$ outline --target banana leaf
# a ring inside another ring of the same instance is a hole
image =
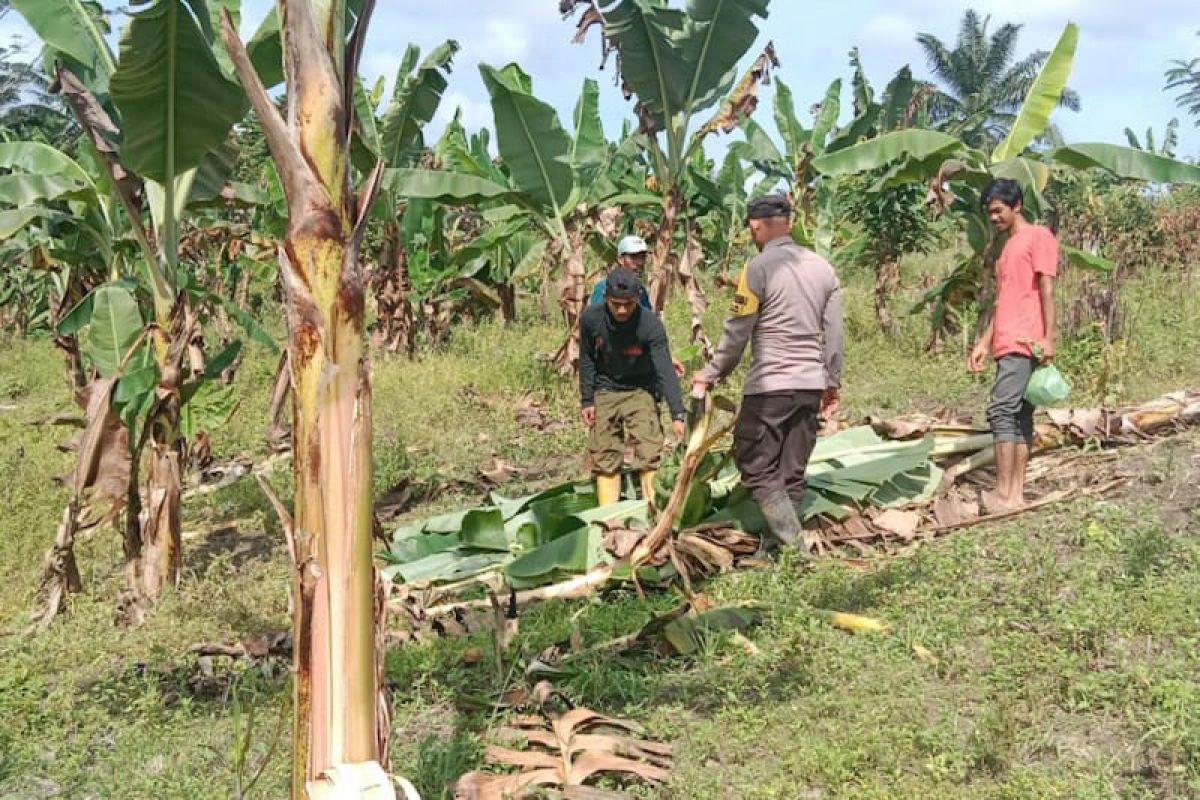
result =
[[[759,623],[763,615],[762,609],[749,607],[730,606],[712,609],[698,614],[689,614],[669,622],[663,630],[663,637],[676,652],[682,655],[689,655],[703,648],[712,635],[724,631],[737,631],[749,628]]]

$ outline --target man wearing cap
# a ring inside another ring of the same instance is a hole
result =
[[[678,378],[673,368],[666,331],[658,317],[638,302],[645,291],[637,275],[625,267],[617,267],[606,277],[604,303],[589,306],[581,316],[579,372],[582,418],[590,430],[588,447],[600,506],[616,502],[620,494],[620,475],[627,440],[633,447],[634,467],[639,471],[644,496],[652,502],[654,474],[659,462],[664,439],[657,401],[665,399],[670,410],[675,438],[683,439],[685,412]]]
[[[819,417],[832,415],[838,407],[843,357],[842,301],[839,280],[831,265],[815,253],[796,244],[791,237],[791,204],[783,195],[768,195],[749,202],[747,209],[748,224],[759,254],[746,265],[739,279],[732,310],[711,362],[693,377],[694,388],[701,393],[730,374],[738,364],[748,341],[752,346],[752,360],[743,388],[743,399],[734,431],[734,455],[744,483],[757,501],[773,537],[786,545],[796,545],[801,531],[800,512],[806,488],[806,467],[816,442]]]
[[[644,239],[635,235],[629,235],[622,238],[617,244],[617,266],[622,267],[639,276],[643,273],[648,256],[648,247]],[[594,288],[589,301],[589,305],[598,305],[605,303],[605,291],[607,284],[607,277],[602,277]],[[640,305],[645,308],[653,310],[648,292],[643,285],[638,300]]]

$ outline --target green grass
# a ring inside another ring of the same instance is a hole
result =
[[[772,611],[749,635],[758,653],[720,637],[694,657],[661,658],[642,653],[588,661],[557,683],[574,701],[644,723],[650,735],[675,742],[678,766],[668,788],[635,788],[637,797],[713,798],[1054,797],[1190,797],[1200,794],[1200,688],[1195,657],[1200,639],[1200,521],[1195,513],[1196,436],[1122,453],[1117,466],[1133,479],[1121,497],[1030,514],[1007,525],[967,531],[930,543],[909,558],[871,559],[863,569],[829,561],[806,573],[785,565],[713,579],[703,590],[718,602],[761,601]],[[41,636],[25,635],[42,554],[52,538],[67,492],[52,479],[69,471],[72,457],[55,449],[72,429],[29,424],[72,408],[58,356],[46,341],[0,342],[0,670],[0,797],[223,798],[233,796],[235,720],[254,710],[253,761],[265,755],[289,697],[286,664],[251,666],[219,659],[202,668],[188,648],[200,641],[241,639],[286,626],[288,567],[277,522],[250,480],[187,504],[184,581],[137,630],[115,627],[112,615],[121,582],[120,538],[108,528],[79,544],[85,587],[66,617]],[[560,343],[559,323],[530,305],[512,330],[491,324],[459,329],[446,347],[413,363],[383,357],[375,361],[376,487],[382,491],[401,478],[465,481],[466,486],[410,513],[417,516],[479,500],[478,470],[493,455],[532,469],[531,483],[579,475],[583,434],[578,424],[548,435],[520,428],[514,412],[524,392],[534,391],[551,416],[575,423],[575,391],[537,359]],[[395,691],[392,767],[416,781],[426,798],[444,797],[454,776],[480,765],[485,733],[495,724],[485,700],[500,688],[485,636],[400,647],[389,654],[387,676]],[[891,339],[876,332],[866,275],[847,274],[847,414],[852,418],[939,409],[981,417],[989,380],[966,375],[960,339],[929,355],[925,318],[901,316],[901,334]],[[1064,365],[1082,398],[1146,399],[1171,388],[1200,385],[1200,312],[1178,298],[1196,293],[1195,282],[1174,273],[1140,275],[1123,290],[1131,312],[1121,353],[1085,338],[1062,343]],[[676,599],[615,592],[588,600],[539,606],[524,614],[512,654],[534,655],[579,629],[587,645],[633,631]],[[261,453],[274,356],[253,347],[238,375],[239,412],[213,439],[219,457]],[[808,613],[810,607],[853,611],[889,621],[891,636],[846,634]],[[282,797],[288,766],[286,730],[253,797]],[[895,310],[907,311],[922,271],[944,271],[945,257],[906,264],[907,291]],[[677,342],[686,335],[687,309],[676,303],[668,315]],[[706,322],[715,335],[729,298],[716,296]],[[484,649],[484,660],[468,665],[462,656],[471,646]],[[937,665],[915,657],[914,643],[933,651]]]

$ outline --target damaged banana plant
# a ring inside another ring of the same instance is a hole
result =
[[[373,560],[371,374],[365,346],[363,273],[359,252],[371,207],[384,172],[380,161],[355,192],[349,146],[355,118],[354,85],[373,2],[279,0],[277,18],[282,34],[288,108],[286,121],[275,108],[227,10],[221,13],[221,31],[238,77],[261,124],[286,197],[290,220],[278,254],[285,299],[291,381],[293,385],[294,516],[282,511],[295,568],[292,585],[294,659],[293,798],[322,797],[394,796],[380,765],[387,764],[388,708],[382,685],[383,604]]]
[[[62,94],[82,130],[80,161],[35,143],[10,143],[3,159],[24,191],[4,230],[66,230],[66,259],[104,259],[108,281],[95,288],[61,319],[56,332],[65,338],[90,327],[88,367],[97,382],[90,391],[88,441],[119,449],[119,438],[95,433],[111,427],[110,413],[125,426],[126,490],[124,540],[127,580],[121,615],[136,623],[159,594],[180,580],[180,509],[189,415],[209,376],[187,267],[180,262],[180,225],[190,204],[215,199],[232,170],[236,151],[229,135],[246,108],[240,89],[224,72],[214,43],[210,12],[203,0],[155,0],[131,14],[115,55],[101,32],[109,29],[108,15],[98,4],[23,2],[13,4],[43,41],[54,75],[53,90]],[[79,462],[69,515],[84,511],[80,493],[88,489],[89,463]],[[64,551],[82,520],[64,520],[56,545],[55,561],[70,563]],[[215,360],[229,365],[237,347]],[[141,481],[143,452],[147,457],[145,486]],[[51,589],[47,596],[60,600],[64,593]],[[107,396],[108,407],[95,400]]]
[[[651,170],[646,187],[658,196],[661,211],[652,237],[649,291],[655,310],[662,311],[673,283],[685,286],[692,304],[694,333],[704,312],[703,296],[694,279],[695,257],[677,252],[676,233],[680,226],[692,227],[686,202],[707,135],[719,131],[728,132],[755,111],[758,87],[769,83],[771,70],[779,65],[773,44],[768,43],[738,81],[737,67],[759,35],[757,21],[767,17],[768,0],[741,0],[718,3],[689,3],[686,10],[632,0],[564,0],[559,9],[566,17],[581,9],[574,41],[583,42],[592,26],[600,26],[604,57],[615,51],[625,99],[636,97],[634,110],[639,122],[639,143]],[[700,124],[700,115],[715,106],[716,110],[710,120]]]

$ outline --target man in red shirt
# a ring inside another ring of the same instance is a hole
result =
[[[997,373],[987,414],[995,440],[998,484],[994,495],[984,497],[984,506],[994,511],[1018,508],[1024,503],[1025,470],[1033,440],[1033,406],[1023,397],[1037,362],[1050,363],[1055,353],[1055,305],[1054,292],[1059,247],[1050,229],[1027,221],[1023,215],[1023,196],[1019,183],[1010,179],[996,179],[985,187],[980,200],[997,234],[1008,234],[996,267],[997,296],[992,315],[967,361],[970,372],[982,372],[989,354],[997,363]]]

